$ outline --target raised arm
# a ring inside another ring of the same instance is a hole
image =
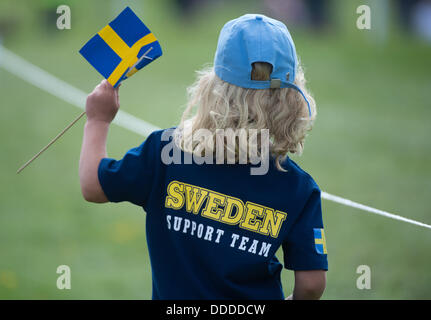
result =
[[[106,146],[106,142],[109,126],[119,109],[119,101],[118,88],[114,89],[107,80],[103,80],[93,91],[87,98],[86,103],[86,110],[87,120],[85,126],[79,166],[79,172],[81,189],[84,199],[90,202],[101,203],[107,202],[108,200],[101,187],[98,177],[98,167],[102,158],[107,157]]]

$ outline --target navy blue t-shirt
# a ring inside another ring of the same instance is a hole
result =
[[[146,212],[146,234],[152,270],[153,299],[284,299],[280,276],[282,265],[274,255],[281,245],[283,251],[285,268],[293,270],[328,270],[327,253],[322,219],[320,189],[311,177],[289,158],[282,165],[288,172],[279,171],[272,160],[266,175],[250,175],[250,165],[238,164],[164,164],[161,159],[162,150],[169,143],[161,139],[163,129],[152,133],[139,147],[129,150],[121,160],[106,158],[101,161],[98,172],[100,184],[110,202],[128,201],[144,208]]]

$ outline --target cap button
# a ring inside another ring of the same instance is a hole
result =
[[[259,21],[263,20],[262,16],[256,16],[256,20],[260,20]]]

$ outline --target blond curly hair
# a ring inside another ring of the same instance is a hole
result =
[[[304,142],[307,132],[311,130],[316,116],[316,106],[313,97],[305,87],[306,83],[303,68],[299,66],[296,75],[294,84],[300,88],[309,102],[311,115],[306,102],[302,96],[297,90],[290,88],[252,89],[239,87],[221,80],[215,73],[213,67],[209,67],[197,72],[198,77],[194,84],[188,88],[188,101],[180,123],[174,131],[174,140],[177,146],[186,152],[201,156],[203,152],[202,143],[209,145],[209,149],[213,152],[216,138],[216,129],[231,129],[235,131],[241,129],[254,129],[261,130],[266,128],[269,132],[269,154],[276,159],[276,166],[280,171],[285,171],[281,165],[288,153],[301,154],[304,147]],[[269,63],[257,62],[253,64],[251,80],[269,80],[273,68]],[[211,133],[212,139],[200,143],[188,141],[185,137],[184,131],[187,126],[193,132],[200,129],[206,129]],[[238,139],[235,150],[246,149],[251,144],[259,144],[258,139],[252,139]],[[195,107],[197,112],[192,114]],[[260,144],[256,148],[260,150]],[[228,152],[224,152],[225,157]]]

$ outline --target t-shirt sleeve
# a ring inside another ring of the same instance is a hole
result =
[[[127,201],[140,206],[145,206],[149,196],[151,189],[153,183],[158,154],[156,139],[152,133],[139,147],[133,148],[128,151],[121,160],[117,160],[110,158],[103,158],[100,163],[98,169],[98,177],[102,188],[106,196],[110,202],[118,202]]]
[[[325,235],[323,225],[321,205],[321,195],[319,189],[314,189],[303,210],[294,224],[286,239],[282,245],[284,257],[284,267],[291,270],[328,270],[327,252]]]

